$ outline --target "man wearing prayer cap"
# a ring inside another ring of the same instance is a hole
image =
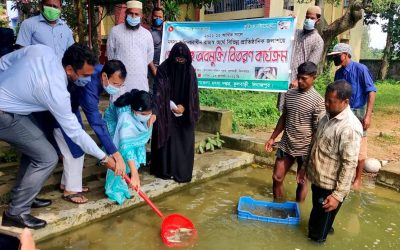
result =
[[[367,130],[371,123],[372,113],[377,89],[374,84],[371,74],[365,65],[351,60],[352,54],[351,46],[345,43],[338,43],[327,56],[333,59],[335,66],[341,66],[335,73],[335,80],[346,80],[352,87],[352,94],[349,105],[354,114],[355,114],[362,124],[364,132],[362,137],[355,178],[353,185],[353,189],[358,190],[361,185],[361,178],[367,156]]]
[[[153,60],[154,52],[153,39],[150,32],[141,26],[141,18],[144,16],[142,11],[143,5],[141,1],[127,1],[126,18],[124,23],[117,25],[112,28],[107,41],[107,53],[108,59],[113,59],[122,61],[127,70],[127,75],[124,86],[120,88],[119,93],[111,96],[109,100],[114,101],[121,95],[134,89],[149,91],[148,74],[148,66]],[[149,122],[150,126],[155,120],[155,115],[153,115]]]
[[[303,29],[296,30],[294,38],[293,54],[292,56],[291,67],[290,88],[297,88],[298,84],[297,79],[297,70],[300,64],[308,61],[312,62],[317,65],[318,65],[321,59],[323,51],[324,44],[323,40],[316,29],[316,24],[319,23],[321,16],[321,8],[318,6],[310,6],[307,10],[304,23],[303,25]],[[285,98],[285,93],[280,93],[278,99],[278,109],[282,112],[284,104]]]

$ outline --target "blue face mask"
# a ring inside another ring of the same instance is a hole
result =
[[[106,87],[104,87],[105,91],[109,94],[111,95],[115,95],[119,92],[119,88],[116,87],[110,84]]]
[[[116,95],[120,90],[121,89],[111,84],[110,83],[108,78],[106,74],[107,83],[107,86],[105,87],[103,86],[105,91],[109,94],[112,95]]]
[[[159,27],[163,24],[163,20],[159,19],[161,18],[156,18],[154,19],[153,20],[153,26],[158,27]]]
[[[144,123],[148,121],[150,119],[151,115],[152,114],[145,115],[134,113],[135,117],[136,115],[137,120],[141,121],[139,122],[144,122]]]
[[[76,80],[74,82],[77,86],[82,87],[86,86],[91,80],[91,76],[87,76],[85,77],[80,77]]]
[[[134,18],[129,15],[126,18],[127,23],[131,26],[134,27],[140,24],[141,20],[141,18],[140,17],[136,17]]]
[[[316,21],[311,19],[305,19],[303,27],[305,30],[309,30],[309,31],[314,29],[315,27],[315,25]]]

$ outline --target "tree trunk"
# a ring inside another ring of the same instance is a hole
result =
[[[99,43],[98,34],[98,29],[97,25],[98,19],[98,12],[95,11],[95,7],[93,1],[88,1],[88,9],[89,7],[88,16],[89,21],[91,24],[91,43],[93,52],[99,57],[100,53]]]
[[[363,9],[367,7],[369,3],[367,0],[350,0],[349,6],[343,16],[337,19],[331,24],[326,26],[322,28],[321,36],[324,41],[324,48],[322,57],[320,65],[321,66],[325,65],[326,58],[327,52],[328,54],[328,49],[332,42],[335,37],[348,30],[354,27],[357,23],[359,21],[363,18]],[[319,67],[322,68],[324,67]]]
[[[391,25],[393,25],[393,18],[389,18],[388,22],[388,26],[386,43],[383,53],[382,61],[380,70],[379,75],[380,80],[386,80],[390,64],[392,49],[393,44],[392,43],[392,36]]]
[[[84,23],[83,18],[83,10],[81,0],[74,0],[74,6],[76,13],[77,21],[78,25],[77,26],[78,42],[80,43],[84,43],[85,33],[84,29],[84,25],[79,25]]]

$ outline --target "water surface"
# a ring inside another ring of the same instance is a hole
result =
[[[155,202],[164,214],[179,213],[191,219],[196,226],[199,234],[199,239],[191,249],[323,249],[400,249],[400,193],[383,188],[365,185],[360,193],[353,192],[347,198],[337,216],[334,224],[335,234],[329,235],[326,242],[322,244],[313,243],[307,239],[307,223],[311,207],[311,191],[304,203],[300,205],[301,213],[301,224],[297,226],[285,225],[246,220],[238,220],[236,212],[238,200],[242,196],[250,196],[259,200],[272,201],[271,169],[252,166],[206,182],[202,184],[192,186],[187,189],[171,195]],[[36,246],[41,249],[77,249],[81,250],[90,249],[143,249],[147,250],[160,249],[169,249],[163,245],[160,235],[161,219],[147,206],[143,206],[85,227],[40,243]],[[285,183],[287,199],[293,200],[295,196],[295,176],[291,174],[286,177]]]

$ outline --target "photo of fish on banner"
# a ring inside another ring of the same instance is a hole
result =
[[[273,80],[277,79],[277,67],[256,67],[255,70],[255,75],[256,79],[260,79],[267,80],[265,79]]]

